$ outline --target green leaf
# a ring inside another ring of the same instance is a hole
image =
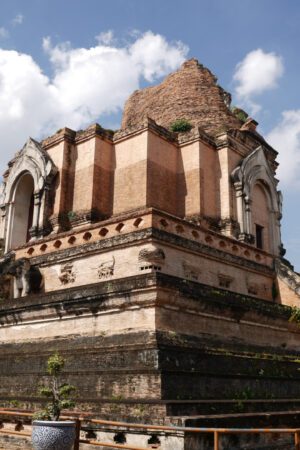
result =
[[[77,390],[76,389],[75,386],[71,385],[65,383],[59,387],[59,397],[66,399],[67,398],[73,393]]]
[[[49,357],[49,358],[47,362],[47,371],[49,375],[54,376],[58,376],[61,372],[65,364],[65,359],[57,353],[56,353]]]
[[[75,404],[75,402],[71,400],[63,400],[59,402],[60,409],[65,409],[74,408]]]
[[[47,398],[53,397],[52,396],[53,394],[51,389],[47,387],[41,387],[38,391],[39,394]]]

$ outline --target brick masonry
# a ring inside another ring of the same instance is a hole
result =
[[[209,134],[213,135],[217,132],[223,131],[232,128],[240,128],[241,123],[231,112],[229,108],[230,104],[230,94],[226,93],[217,83],[217,79],[208,69],[202,66],[195,58],[185,62],[177,72],[171,74],[159,85],[134,92],[127,101],[125,105],[122,123],[122,128],[127,128],[134,127],[143,121],[147,117],[151,118],[161,125],[168,129],[173,121],[182,118],[187,119],[193,126],[199,127]]]
[[[16,402],[27,408],[40,406],[42,401],[35,391],[41,380],[47,382],[45,363],[50,354],[57,349],[67,360],[64,377],[78,388],[77,407],[103,418],[158,423],[179,423],[187,415],[244,412],[297,409],[300,401],[299,378],[299,324],[293,319],[291,306],[299,306],[299,276],[283,262],[280,271],[277,264],[282,251],[279,232],[280,196],[276,187],[276,153],[255,130],[255,121],[241,123],[230,111],[230,96],[217,84],[215,76],[195,60],[190,60],[158,86],[134,93],[126,103],[121,130],[113,133],[96,125],[77,132],[65,128],[41,143],[30,140],[10,164],[5,176],[7,195],[1,194],[1,231],[6,240],[17,231],[13,221],[15,205],[9,201],[14,194],[15,176],[22,183],[22,170],[32,170],[28,157],[40,175],[35,198],[35,236],[28,242],[19,242],[26,229],[17,228],[19,245],[5,247],[6,259],[1,261],[3,296],[0,306],[0,402],[4,407]],[[194,126],[189,133],[177,134],[168,131],[171,122],[179,118],[187,118]],[[257,248],[254,233],[256,223],[265,228],[264,249]],[[41,276],[42,282],[34,290],[28,281],[32,272]]]

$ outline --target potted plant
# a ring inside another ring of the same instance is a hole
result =
[[[32,441],[34,450],[70,450],[74,447],[75,433],[75,421],[59,421],[60,414],[62,409],[70,408],[75,406],[74,401],[70,398],[76,389],[74,386],[64,383],[60,385],[59,377],[65,364],[65,359],[61,357],[58,353],[54,353],[47,361],[47,372],[50,377],[50,386],[43,385],[39,389],[39,394],[50,400],[45,409],[34,414],[33,418]]]

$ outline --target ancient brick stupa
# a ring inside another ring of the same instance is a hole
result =
[[[168,76],[160,85],[143,89],[139,91],[135,91],[129,98],[125,105],[122,123],[122,128],[128,128],[137,126],[144,120],[150,117],[159,125],[169,129],[170,125],[175,121],[182,118],[186,119],[195,127],[199,127],[209,135],[214,135],[219,132],[232,128],[238,130],[241,126],[240,120],[230,111],[231,96],[218,85],[216,84],[217,80],[210,70],[204,67],[194,58],[185,62],[178,71]]]
[[[284,258],[280,235],[281,199],[275,176],[277,153],[256,130],[257,122],[239,110],[230,110],[230,95],[217,85],[215,76],[195,60],[189,60],[159,85],[134,92],[126,103],[121,130],[113,133],[96,124],[78,132],[65,128],[40,143],[30,138],[9,164],[1,191],[1,233],[3,244],[0,320],[1,355],[0,374],[2,404],[13,399],[24,405],[34,405],[38,400],[35,387],[44,375],[44,362],[53,351],[58,350],[67,358],[66,380],[78,387],[78,408],[94,412],[103,418],[149,422],[197,423],[194,415],[235,412],[237,393],[251,392],[252,402],[245,406],[245,411],[265,412],[271,409],[289,410],[296,408],[299,396],[299,366],[297,359],[300,341],[300,330],[290,306],[299,306],[299,276]],[[186,132],[171,132],[177,119],[184,119],[189,125]],[[266,400],[270,392],[272,403]]]

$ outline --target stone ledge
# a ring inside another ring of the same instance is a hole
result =
[[[44,294],[34,295],[13,300],[6,304],[0,305],[0,313],[2,317],[8,314],[14,314],[19,313],[24,310],[34,309],[51,305],[58,304],[60,308],[64,305],[75,306],[83,302],[88,304],[91,309],[94,301],[98,303],[105,299],[109,295],[117,294],[119,296],[134,290],[158,287],[179,291],[184,296],[211,305],[237,309],[241,311],[255,311],[263,315],[271,316],[285,320],[289,319],[291,312],[291,308],[287,306],[277,304],[250,296],[239,294],[223,289],[218,289],[199,283],[194,282],[157,272],[157,273],[139,275],[90,285],[71,288],[67,290],[62,290]]]
[[[270,267],[221,250],[168,232],[154,227],[150,227],[141,230],[128,233],[97,241],[77,246],[30,258],[33,265],[50,265],[51,263],[60,262],[83,255],[93,254],[100,250],[111,248],[138,242],[151,238],[195,252],[197,252],[222,261],[226,261],[238,266],[242,266],[252,270],[272,276],[274,272]]]

